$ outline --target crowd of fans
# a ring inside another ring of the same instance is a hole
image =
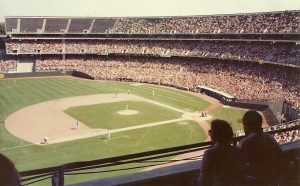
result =
[[[281,124],[276,125],[265,128],[264,127],[264,132],[272,131],[277,130],[289,128],[296,126],[299,126],[300,124],[300,120],[294,120],[296,121],[285,122]]]
[[[298,33],[300,30],[300,26],[299,21],[300,13],[299,9],[294,11],[260,13],[235,14],[219,15],[195,16],[169,17],[134,17],[112,18],[95,18],[93,24],[91,18],[80,18],[82,19],[71,18],[71,23],[68,27],[68,18],[47,18],[43,28],[43,22],[45,18],[35,17],[37,18],[28,18],[20,17],[20,25],[19,32],[56,33],[62,32],[75,33],[84,33],[89,32],[89,28],[91,28],[91,33],[105,33],[124,34],[128,33],[133,34],[187,34],[210,33],[211,34],[228,33],[232,34],[255,33]],[[17,30],[18,18],[6,18],[6,27],[8,31]]]
[[[4,58],[2,59],[0,59],[0,73],[3,72],[1,73],[6,72],[16,72],[17,70],[17,65],[18,61],[14,59]]]
[[[298,129],[294,129],[296,130],[290,130],[283,132],[279,132],[272,134],[272,135],[277,142],[277,143],[282,144],[284,144],[300,140],[300,130]],[[264,132],[276,131],[278,130],[291,128],[300,125],[300,120],[295,120],[295,121],[284,123],[268,127],[264,128],[263,129]],[[237,131],[236,130],[235,135],[236,137],[245,135],[245,133],[242,129]]]
[[[300,26],[299,21],[300,11],[287,11],[285,12],[278,12],[251,14],[229,15],[207,16],[179,17],[157,18],[120,18],[112,28],[107,31],[110,33],[127,33],[146,34],[153,33],[157,34],[172,33],[281,33],[300,32]]]
[[[273,134],[273,136],[278,143],[280,144],[284,144],[292,142],[299,140],[300,140],[300,133],[299,129],[294,129],[296,130],[289,130],[285,132],[281,132]],[[277,125],[266,128],[264,128],[264,132],[267,132],[277,130],[290,128],[295,126],[299,126],[300,124],[300,120],[295,120],[297,121],[294,121]]]
[[[300,66],[300,48],[298,45],[286,43],[239,42],[225,41],[115,41],[108,41],[87,40],[83,41],[64,41],[66,42],[58,41],[11,41],[6,43],[7,54],[16,53],[56,53],[74,53],[97,54],[106,55],[110,53],[126,55],[128,54],[135,55],[173,56],[188,56],[211,57],[245,60],[262,61],[275,62],[285,64],[292,64]]]
[[[58,58],[54,58],[45,60],[37,60],[36,65],[36,70],[40,71],[61,70],[77,70],[88,74],[97,79],[109,79],[126,78],[138,81],[180,87],[186,87],[191,90],[195,90],[196,87],[200,85],[207,86],[227,93],[239,99],[248,100],[255,100],[272,101],[284,98],[288,102],[299,108],[300,98],[300,84],[299,79],[300,73],[295,69],[275,68],[272,66],[243,62],[239,63],[233,62],[224,62],[200,59],[191,59],[147,58],[132,58],[128,57],[116,58],[90,58],[84,59],[79,57],[63,60]]]
[[[63,46],[62,42],[50,41],[44,42],[30,41],[14,42],[10,41],[12,42],[6,42],[6,48],[7,54],[20,53],[18,54],[25,53],[35,53],[33,54],[40,53],[62,53]]]
[[[300,131],[298,130],[292,130],[288,131],[279,133],[276,133],[273,135],[276,141],[280,144],[284,144],[300,140]]]

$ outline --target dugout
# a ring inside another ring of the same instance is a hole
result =
[[[236,100],[236,98],[228,94],[221,91],[217,90],[204,86],[198,86],[196,87],[197,91],[197,92],[213,97],[223,102],[223,101],[228,102],[232,102]]]
[[[272,103],[255,100],[241,100],[221,91],[217,90],[204,86],[197,86],[196,88],[197,92],[210,96],[219,100],[225,105],[242,108],[258,110],[261,111],[265,111],[265,113],[268,113],[268,120],[272,123],[280,123],[280,118],[282,111],[282,101],[272,102]]]

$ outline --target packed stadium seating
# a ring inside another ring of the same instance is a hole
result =
[[[121,33],[182,33],[272,33],[277,32],[281,33],[292,32],[299,32],[299,24],[298,26],[294,23],[298,22],[297,17],[299,14],[299,12],[281,12],[283,13],[249,14],[236,15],[228,16],[229,15],[194,17],[170,18],[150,18],[140,19],[136,18],[126,19],[120,19],[116,26],[112,30],[112,32]]]
[[[274,137],[276,141],[280,144],[284,144],[300,140],[300,130],[290,130],[290,131],[278,133],[274,134]]]
[[[281,132],[275,133],[273,135],[276,141],[280,144],[284,144],[289,143],[300,140],[300,130],[298,129],[294,129],[296,130],[289,130],[285,132]],[[264,132],[268,132],[273,131],[284,129],[293,128],[291,127],[299,126],[300,124],[300,120],[296,120],[296,121],[287,122],[287,123],[280,124],[273,126],[265,128],[264,127]]]
[[[259,65],[265,63],[269,63],[300,67],[300,52],[298,43],[293,40],[274,40],[262,41],[259,36],[250,40],[229,40],[220,39],[214,40],[206,39],[200,40],[144,39],[130,39],[122,40],[114,38],[106,39],[94,39],[80,38],[72,39],[77,34],[102,33],[125,34],[178,34],[182,33],[191,35],[199,33],[220,34],[225,33],[235,35],[254,33],[262,35],[272,33],[283,35],[290,33],[298,33],[300,29],[299,19],[300,11],[285,11],[283,12],[255,13],[246,14],[178,17],[117,18],[87,18],[45,17],[6,17],[6,28],[9,33],[30,33],[38,35],[42,33],[59,33],[70,34],[68,39],[63,39],[58,36],[50,39],[46,34],[44,38],[37,39],[31,36],[26,36],[21,39],[13,35],[6,43],[6,50],[8,55],[27,55],[44,56],[36,61],[36,70],[40,71],[61,70],[76,70],[84,72],[98,79],[130,78],[136,81],[140,81],[194,89],[199,85],[203,85],[224,91],[240,99],[272,101],[282,98],[299,109],[300,86],[298,80],[299,76],[298,70],[293,68],[277,66]],[[15,71],[16,61],[2,60],[2,72]],[[209,58],[218,58],[219,62],[211,63]],[[226,63],[220,62],[225,59],[233,60],[236,62]],[[104,58],[111,54],[120,56],[116,58]],[[183,59],[166,58],[179,56]],[[202,58],[192,60],[187,57]],[[144,56],[144,58],[135,58],[135,56]],[[66,57],[64,61],[59,55]],[[253,64],[249,62],[260,62]]]
[[[80,58],[79,56],[63,60],[60,58],[45,59],[36,61],[36,71],[69,70],[77,70],[88,74],[97,79],[108,79],[127,78],[136,81],[146,82],[166,85],[180,87],[187,87],[192,91],[199,85],[208,86],[223,91],[240,99],[249,100],[261,100],[272,101],[280,98],[284,98],[298,108],[299,108],[300,97],[299,93],[300,91],[299,74],[297,70],[289,69],[273,68],[273,66],[268,66],[256,64],[229,62],[219,62],[206,60],[192,59],[188,59],[184,58],[180,59],[142,58],[123,57],[115,58],[99,58],[95,57],[85,58]]]
[[[0,73],[3,72],[1,73],[6,72],[16,72],[17,70],[17,66],[18,60],[14,59],[6,58],[2,59],[0,59]]]
[[[5,21],[7,25],[7,32],[20,33],[24,32],[31,33],[43,32],[48,33],[84,33],[84,30],[88,30],[88,33],[116,33],[147,34],[151,34],[194,33],[298,33],[300,29],[299,19],[300,11],[287,11],[283,12],[255,13],[246,14],[226,15],[202,16],[178,17],[165,17],[131,18],[88,18],[84,19],[70,18],[40,18],[30,17],[18,19],[14,17],[7,17]]]
[[[284,64],[292,64],[300,67],[300,45],[295,45],[295,43],[283,43],[261,42],[251,42],[213,41],[174,41],[170,40],[166,41],[129,41],[131,40],[123,41],[113,40],[109,41],[101,40],[82,40],[78,41],[74,40],[68,40],[64,42],[60,40],[26,40],[20,41],[16,40],[12,40],[6,43],[7,54],[51,54],[55,53],[60,54],[78,54],[82,53],[89,54],[127,54],[142,55],[165,56],[189,56],[208,57],[227,58],[231,59],[274,62]]]

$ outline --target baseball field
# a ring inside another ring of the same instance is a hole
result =
[[[91,160],[134,153],[158,149],[201,142],[208,139],[207,132],[211,120],[215,118],[225,119],[230,122],[234,130],[239,130],[242,126],[235,121],[242,116],[245,111],[237,108],[226,107],[217,101],[207,96],[178,90],[161,86],[137,83],[131,83],[107,81],[96,81],[79,79],[71,77],[49,77],[43,78],[8,79],[0,80],[0,152],[9,157],[15,164],[19,171],[41,168],[63,164],[70,162]],[[69,183],[132,172],[141,170],[141,169],[127,171],[98,174],[91,174],[83,176],[66,176],[66,182]],[[200,113],[206,109],[208,113],[208,117],[202,117]],[[36,184],[44,185],[50,181]],[[43,143],[46,136],[47,144]]]

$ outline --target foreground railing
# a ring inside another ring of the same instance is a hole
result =
[[[64,184],[64,175],[72,175],[72,172],[77,171],[87,170],[106,167],[119,165],[131,163],[139,163],[151,160],[156,160],[162,158],[174,156],[191,152],[202,150],[209,148],[212,143],[210,142],[203,142],[205,143],[200,143],[189,145],[175,147],[144,152],[139,153],[120,156],[96,160],[79,162],[68,163],[63,165],[45,168],[27,171],[20,172],[21,178],[22,176],[22,181],[23,185],[27,185],[51,178],[54,176],[58,181],[60,186]],[[165,164],[167,161],[159,162],[155,165]],[[139,166],[135,168],[140,168]],[[154,166],[153,164],[150,166]]]
[[[174,147],[150,151],[108,158],[89,161],[85,161],[69,163],[57,166],[50,167],[20,172],[22,179],[22,185],[28,185],[50,179],[52,180],[52,185],[57,185],[61,186],[64,185],[65,176],[78,175],[91,174],[95,174],[128,170],[145,168],[150,167],[163,165],[178,161],[195,160],[201,159],[201,154],[192,157],[178,160],[163,160],[163,158],[168,158],[180,155],[197,151],[204,150],[211,147],[212,142],[204,142],[195,144]],[[293,130],[300,130],[299,120],[296,120],[294,126],[278,130],[268,131],[267,133],[271,134]],[[127,168],[117,167],[120,165],[132,164],[135,163],[143,163],[140,165],[136,165],[132,167]],[[242,136],[234,138],[234,143],[238,143],[245,136]],[[100,168],[104,168],[107,167],[114,167],[114,169],[104,170],[95,170]]]

